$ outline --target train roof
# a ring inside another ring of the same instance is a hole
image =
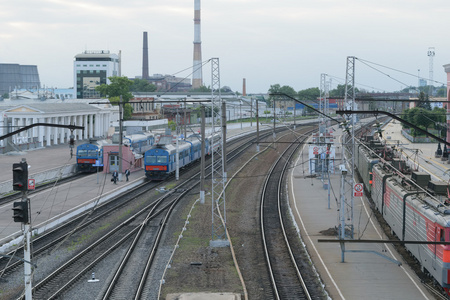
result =
[[[176,145],[174,144],[157,144],[147,151],[145,152],[147,153],[151,152],[157,149],[161,149],[162,150],[167,151],[170,153],[176,152]],[[185,141],[180,140],[179,143],[178,148],[179,146],[179,151],[182,151],[191,147],[191,144]]]
[[[78,149],[78,147],[83,148],[91,148],[91,146],[87,146],[92,144],[92,148],[100,147],[103,147],[105,145],[111,144],[111,142],[110,140],[106,140],[102,139],[103,140],[92,140],[88,143],[84,143],[77,146]]]
[[[450,205],[446,202],[448,198],[446,194],[433,194],[433,191],[424,186],[420,187],[410,178],[413,176],[401,176],[394,174],[390,177],[389,177],[386,182],[392,190],[398,197],[410,199],[410,203],[414,206],[416,210],[425,215],[430,219],[440,223],[444,226],[450,227]]]

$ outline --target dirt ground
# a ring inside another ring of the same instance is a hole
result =
[[[268,299],[273,298],[269,280],[266,276],[267,272],[261,244],[261,234],[259,228],[259,199],[262,185],[269,167],[278,154],[273,149],[256,156],[249,165],[232,180],[226,190],[226,214],[227,226],[231,239],[232,246],[236,254],[238,264],[242,274],[248,293],[249,299]],[[183,234],[180,247],[176,250],[171,268],[167,275],[166,283],[163,288],[163,300],[168,293],[209,292],[226,292],[239,293],[244,298],[244,291],[233,261],[230,247],[217,248],[209,246],[212,231],[211,212],[211,195],[207,195],[205,204],[197,203],[191,215],[187,229]],[[237,168],[247,161],[256,151],[246,154],[233,164],[228,166],[228,179],[236,172]],[[184,222],[192,205],[187,205],[181,215]]]

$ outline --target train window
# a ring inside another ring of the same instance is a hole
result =
[[[79,157],[83,156],[87,156],[87,150],[78,150],[78,156],[81,156]]]
[[[440,241],[445,241],[445,238],[444,229],[440,229]]]
[[[160,163],[167,163],[167,156],[157,156],[157,162]]]
[[[98,153],[97,150],[89,150],[88,152],[88,156],[93,157],[97,157],[98,154],[96,153]]]
[[[156,163],[156,156],[146,156],[146,164],[149,164]]]

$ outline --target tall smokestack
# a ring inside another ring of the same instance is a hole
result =
[[[149,71],[148,52],[148,45],[147,32],[143,32],[143,55],[142,74],[142,79],[148,79],[149,77]]]
[[[194,14],[194,40],[193,67],[193,71],[192,88],[198,88],[203,85],[202,78],[202,65],[201,42],[201,37],[200,14],[200,0],[194,0],[194,5],[195,9]]]
[[[246,80],[247,79],[243,78],[243,90],[242,95],[245,96],[246,96]]]

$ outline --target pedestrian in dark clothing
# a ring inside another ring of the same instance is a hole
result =
[[[118,174],[117,170],[116,172],[115,170],[112,175],[114,183],[115,184],[117,184]]]
[[[129,181],[129,177],[130,173],[129,169],[126,169],[125,173],[126,177],[126,181]]]

